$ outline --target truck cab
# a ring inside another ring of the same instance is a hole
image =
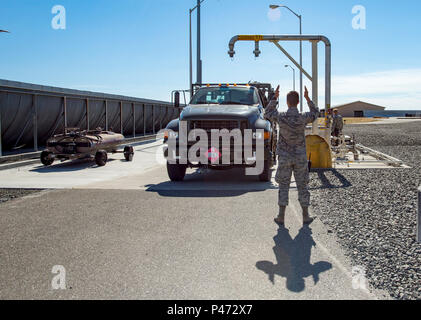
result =
[[[169,177],[172,181],[183,181],[187,168],[229,169],[236,167],[251,167],[256,166],[257,161],[264,161],[264,169],[258,176],[261,181],[270,181],[271,177],[270,168],[277,163],[275,154],[277,137],[277,125],[264,118],[265,108],[273,94],[273,90],[270,84],[250,83],[248,84],[209,84],[197,88],[190,102],[183,109],[179,118],[172,121],[166,126],[164,141],[164,155],[167,160],[167,169]],[[220,143],[223,135],[229,135],[229,146]],[[197,147],[198,141],[197,136],[208,136],[204,143],[200,138],[200,148]],[[259,145],[264,148],[262,153],[256,152]],[[219,131],[221,138],[212,139]],[[177,101],[176,97],[175,107],[179,107]],[[259,153],[261,158],[257,159]]]

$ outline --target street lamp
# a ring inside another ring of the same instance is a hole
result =
[[[300,41],[300,111],[303,112],[303,95],[302,88],[303,82],[302,63],[302,41]],[[291,12],[299,19],[300,25],[300,35],[302,35],[302,17],[303,16],[299,15],[288,7],[284,5],[269,5],[270,9],[285,8],[289,10]]]
[[[193,77],[192,72],[193,74],[192,68],[193,70],[192,63],[192,26],[191,17],[194,10],[198,9],[198,28],[197,33],[198,31],[197,44],[197,83],[201,82],[201,71],[200,50],[200,4],[205,0],[198,0],[198,4],[193,8],[189,10],[189,42],[190,64],[190,97],[192,97],[193,93]]]
[[[285,69],[286,68],[290,67],[292,69],[293,73],[293,89],[295,92],[295,70],[292,66],[288,65],[285,65]]]

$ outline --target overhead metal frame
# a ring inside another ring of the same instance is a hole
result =
[[[325,45],[325,120],[331,107],[331,42],[327,37],[320,35],[235,35],[229,42],[229,49],[228,53],[231,58],[233,58],[235,54],[234,48],[237,41],[255,41],[255,49],[253,52],[257,58],[260,54],[259,43],[261,41],[266,41],[271,42],[287,56],[290,60],[312,83],[312,99],[316,106],[318,106],[318,42],[322,41]],[[309,41],[312,45],[312,76],[305,70],[300,65],[279,43],[281,41]],[[330,145],[330,133],[328,120],[325,122],[324,135],[320,133]],[[317,120],[313,123],[312,130],[313,134],[318,134],[318,130],[319,128]]]

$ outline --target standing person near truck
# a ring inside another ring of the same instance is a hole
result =
[[[338,114],[338,110],[336,109],[333,110],[332,125],[331,132],[333,137],[338,138],[342,133],[344,122],[342,116]],[[337,139],[335,139],[335,144],[337,144]]]
[[[302,208],[303,220],[303,224],[309,224],[314,220],[309,215],[310,197],[310,193],[308,189],[309,177],[308,161],[306,152],[305,129],[307,124],[315,121],[318,117],[319,111],[309,97],[308,91],[306,87],[304,96],[307,101],[310,111],[302,114],[298,112],[299,94],[295,91],[291,91],[287,96],[288,112],[279,112],[277,108],[279,93],[279,86],[278,86],[272,99],[266,108],[265,115],[266,118],[279,124],[279,139],[277,147],[277,155],[279,159],[279,163],[275,179],[279,186],[279,215],[274,221],[283,226],[285,219],[285,212],[289,202],[289,188],[293,171],[298,190],[298,199]]]

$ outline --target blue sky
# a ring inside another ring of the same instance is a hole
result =
[[[196,5],[196,0],[36,0],[0,0],[0,29],[10,30],[10,34],[0,33],[0,78],[10,80],[164,100],[168,100],[173,89],[188,89],[188,9]],[[417,0],[403,0],[399,2],[388,0],[288,0],[281,2],[303,15],[303,34],[323,34],[331,39],[333,64],[332,105],[358,100],[362,100],[386,106],[390,109],[421,109],[421,62],[420,23],[421,2]],[[269,6],[274,0],[205,0],[202,6],[202,53],[204,82],[246,82],[250,80],[263,81],[281,85],[281,95],[292,89],[292,71],[283,67],[289,61],[273,44],[261,43],[262,55],[257,59],[253,58],[253,43],[241,43],[236,46],[236,55],[233,61],[227,55],[229,38],[237,34],[298,34],[298,19],[285,9],[281,10],[279,16],[269,14]],[[52,15],[51,10],[55,4],[66,7],[66,30],[54,30],[51,26]],[[367,30],[353,30],[352,25],[352,7],[362,4],[366,9]],[[319,106],[323,106],[323,68],[324,54],[321,54]],[[310,46],[304,43],[304,67],[311,72]],[[298,61],[298,43],[286,43],[285,47]],[[195,46],[196,15],[193,20]],[[323,53],[323,45],[319,44],[320,52]]]

